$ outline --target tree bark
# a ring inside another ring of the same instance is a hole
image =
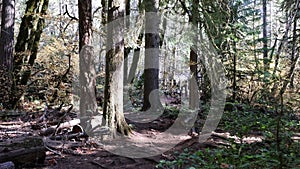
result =
[[[197,109],[196,105],[199,105],[195,102],[198,102],[199,100],[198,92],[199,88],[196,82],[198,82],[197,76],[198,70],[198,60],[197,49],[195,44],[196,44],[198,39],[197,37],[199,36],[195,35],[194,34],[195,37],[193,42],[194,44],[190,49],[190,71],[191,77],[189,85],[189,107],[192,109]],[[196,33],[197,31],[199,22],[198,21],[198,14],[199,16],[198,8],[199,0],[193,0],[192,3],[192,12],[189,22],[192,23],[193,27],[195,30]]]
[[[12,71],[13,63],[13,59],[14,33],[14,29],[15,9],[15,1],[13,0],[3,0],[3,7],[1,19],[1,32],[0,51],[1,51],[0,56],[0,65],[6,67],[6,69],[10,72]]]
[[[79,56],[80,73],[79,77],[80,83],[80,106],[81,124],[83,128],[89,132],[91,124],[88,124],[92,118],[92,116],[96,115],[97,111],[96,95],[95,91],[96,81],[95,58],[93,51],[93,47],[91,46],[92,26],[92,0],[78,0],[79,24],[79,44],[80,58]]]
[[[159,23],[160,23],[158,15],[159,0],[148,0],[144,1],[144,5],[146,14],[145,25],[145,56],[144,79],[144,89],[143,106],[142,110],[145,111],[149,109],[156,110],[160,108],[161,104],[159,100],[159,91],[158,93],[159,87],[159,47],[160,43],[159,32]],[[151,92],[151,97],[150,95]],[[150,102],[151,99],[151,104]]]
[[[133,81],[136,76],[136,72],[139,60],[140,54],[140,47],[136,47],[138,48],[134,49],[133,58],[131,66],[129,72],[127,80],[127,83],[125,84],[133,83]],[[143,33],[140,33],[139,38],[138,36],[137,44],[138,42],[140,46],[142,44],[140,44],[142,41],[143,37]]]
[[[117,131],[123,135],[127,135],[130,134],[130,128],[126,122],[123,112],[123,80],[124,70],[123,66],[124,58],[124,38],[123,33],[125,25],[124,24],[124,18],[123,20],[125,9],[125,0],[108,0],[108,16],[107,20],[109,24],[107,30],[107,50],[108,50],[106,54],[105,77],[104,102],[103,111],[103,125],[109,127],[110,131],[110,137],[115,137],[117,132]]]
[[[267,0],[263,0],[263,55],[264,71],[264,81],[266,84],[267,77],[267,73],[269,65],[268,56],[268,47],[267,30]]]
[[[124,47],[124,85],[126,85],[128,80],[128,57],[130,53],[131,49],[131,47]],[[125,20],[125,29],[127,30],[129,28],[130,24],[130,0],[125,0],[126,5],[125,8],[125,12],[126,10],[125,15],[126,19]]]
[[[13,61],[14,65],[13,69],[13,73],[14,83],[12,87],[12,93],[10,99],[11,109],[16,108],[18,102],[26,90],[28,81],[31,75],[31,70],[37,56],[41,35],[45,26],[45,20],[44,16],[45,16],[48,8],[49,0],[29,0],[25,3],[27,4],[24,16],[22,18],[20,29],[15,47],[15,55]]]
[[[13,64],[14,34],[14,30],[15,8],[15,1],[13,0],[3,0],[3,8],[1,12],[2,13],[1,18],[1,27],[0,54],[0,78],[1,76],[0,83],[0,103],[2,103],[4,108],[9,108],[10,106],[9,101],[9,97],[12,85],[12,74]]]

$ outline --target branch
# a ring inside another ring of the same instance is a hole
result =
[[[98,7],[93,13],[93,18],[94,16],[98,11],[102,9],[102,7]]]
[[[192,13],[191,15],[190,11],[185,4],[186,3],[181,0],[179,0],[180,4],[181,4],[184,11],[188,16],[190,21],[192,18]]]
[[[79,19],[75,17],[70,15],[68,11],[67,5],[65,5],[66,9],[65,13],[62,15],[68,14],[66,15],[72,19],[70,20],[74,20],[78,21]]]

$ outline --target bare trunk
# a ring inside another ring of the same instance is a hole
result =
[[[108,5],[108,9],[114,9],[108,11],[108,23],[109,23],[107,31],[107,49],[105,71],[106,72],[105,77],[104,103],[103,110],[103,125],[108,126],[111,132],[111,136],[114,137],[117,131],[124,135],[128,135],[130,132],[130,128],[126,122],[123,112],[123,80],[124,70],[123,66],[124,56],[124,39],[123,35],[124,27],[124,20],[121,18],[124,17],[124,5],[120,5],[126,2],[123,0],[109,0]]]
[[[198,88],[197,82],[198,62],[198,58],[196,46],[194,44],[190,49],[190,69],[191,77],[189,87],[189,107],[192,109],[197,109],[197,106],[195,106],[199,104],[195,103],[199,101],[198,91],[197,93],[199,86]],[[198,20],[197,22],[198,16],[198,9],[199,0],[193,0],[192,5],[192,14],[189,22],[193,23],[194,29],[198,29]],[[195,36],[194,43],[195,44],[197,43],[197,35],[193,35]]]
[[[1,22],[1,32],[0,49],[1,53],[0,54],[0,65],[6,67],[7,71],[12,71],[13,63],[13,56],[14,36],[14,28],[15,8],[15,4],[14,0],[4,0],[3,2],[3,6]]]
[[[264,71],[264,83],[266,83],[267,79],[267,73],[269,65],[268,52],[268,47],[267,30],[267,0],[263,0],[263,55]]]
[[[144,89],[143,106],[142,110],[146,111],[151,108],[152,110],[156,110],[160,108],[161,104],[159,100],[159,91],[158,93],[159,87],[159,47],[160,43],[159,32],[159,23],[160,23],[158,15],[158,11],[159,1],[157,0],[150,0],[148,1],[144,1],[145,7],[146,16],[145,25],[145,53],[144,82]],[[151,97],[150,95],[151,92]]]
[[[95,57],[93,51],[93,47],[91,46],[92,26],[92,0],[78,0],[79,24],[79,44],[80,58],[79,56],[80,73],[79,77],[80,83],[80,106],[81,124],[89,133],[90,129],[89,126],[91,126],[90,121],[92,117],[97,114],[97,108],[95,88],[96,84]]]
[[[11,107],[9,103],[9,97],[12,85],[12,81],[13,81],[12,77],[13,61],[14,37],[14,30],[15,8],[15,1],[13,0],[4,0],[3,3],[3,8],[1,18],[1,29],[0,50],[0,78],[1,76],[0,83],[0,103],[2,103],[4,108],[9,108]]]

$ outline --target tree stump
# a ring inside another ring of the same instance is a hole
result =
[[[11,161],[16,165],[16,167],[30,166],[34,166],[37,164],[43,164],[44,161],[46,156],[46,149],[45,149],[43,140],[39,137],[26,137],[22,138],[19,138],[6,140],[5,142],[0,142],[0,163],[4,162]]]

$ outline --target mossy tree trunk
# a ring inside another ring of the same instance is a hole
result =
[[[108,14],[107,19],[108,23],[107,32],[107,49],[106,58],[105,73],[106,71],[105,78],[104,100],[103,113],[103,125],[109,127],[111,132],[111,136],[113,137],[116,135],[117,131],[123,135],[128,135],[130,132],[130,128],[125,120],[123,112],[123,92],[124,58],[124,37],[123,33],[125,27],[123,18],[125,10],[125,0],[108,0]]]
[[[10,108],[13,109],[17,106],[18,102],[26,90],[28,81],[31,75],[31,71],[37,56],[41,35],[45,26],[45,19],[46,13],[48,8],[49,0],[28,0],[26,3],[26,9],[23,17],[21,22],[20,29],[15,47],[14,65],[13,72],[14,83],[12,87],[12,92],[10,96]]]
[[[15,7],[15,1],[13,0],[3,0],[3,7],[1,17],[1,29],[0,50],[0,89],[0,102],[4,108],[8,108],[9,106],[9,97],[12,84],[12,74],[11,76],[13,65],[13,60],[14,38],[14,29]]]

